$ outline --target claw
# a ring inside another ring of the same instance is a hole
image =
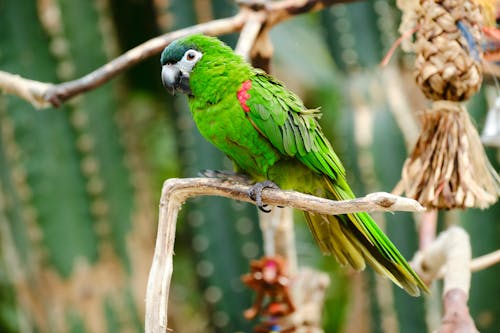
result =
[[[278,185],[277,185],[273,182],[269,180],[265,180],[265,181],[254,184],[250,189],[248,193],[249,197],[253,200],[254,200],[257,207],[263,212],[267,213],[271,212],[271,209],[266,209],[267,205],[262,203],[262,191],[266,188],[279,189]]]

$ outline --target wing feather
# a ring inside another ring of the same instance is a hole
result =
[[[338,157],[322,132],[317,120],[321,115],[319,109],[307,109],[296,95],[286,89],[282,83],[261,71],[257,71],[251,79],[252,85],[248,92],[250,96],[246,103],[250,110],[247,114],[260,131],[272,144],[278,150],[283,154],[296,158],[315,171],[326,175],[334,180],[340,175],[345,177],[345,171]]]

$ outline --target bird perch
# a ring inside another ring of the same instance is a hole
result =
[[[164,183],[160,200],[159,217],[157,237],[154,255],[149,277],[146,296],[145,333],[162,333],[166,331],[168,322],[167,317],[170,282],[173,271],[173,254],[177,216],[182,205],[188,198],[208,195],[225,197],[247,202],[253,202],[248,196],[250,185],[232,181],[210,178],[189,178],[185,179],[169,179]],[[344,201],[334,201],[297,192],[265,189],[262,196],[264,203],[275,206],[286,206],[321,214],[342,214],[366,211],[410,211],[417,212],[425,210],[419,203],[411,199],[400,197],[387,193],[374,193],[361,198]]]

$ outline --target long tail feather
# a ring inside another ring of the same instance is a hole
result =
[[[395,283],[413,296],[420,296],[420,289],[429,294],[428,288],[410,266],[398,250],[367,213],[361,213],[331,216],[317,215],[310,213],[305,213],[306,218],[312,233],[321,249],[325,253],[334,255],[341,265],[350,264],[355,270],[361,270],[365,268],[365,261],[379,273],[388,277]],[[326,178],[328,191],[338,200],[353,199],[353,195],[346,183],[334,184]]]

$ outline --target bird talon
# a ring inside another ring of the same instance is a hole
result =
[[[270,213],[271,211],[271,209],[266,209],[265,207],[269,206],[267,205],[260,205],[262,206],[257,205],[259,209],[260,210],[265,213]]]
[[[249,197],[254,201],[256,205],[262,212],[267,213],[271,212],[271,209],[265,209],[268,205],[263,203],[262,200],[262,191],[266,188],[279,189],[279,188],[274,182],[267,180],[266,181],[260,182],[257,183],[252,186],[248,192]]]

